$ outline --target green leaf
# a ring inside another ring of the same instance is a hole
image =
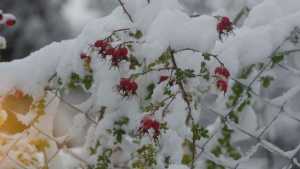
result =
[[[80,82],[80,75],[76,73],[72,72],[74,73],[71,73],[71,81],[76,82]]]
[[[140,39],[143,35],[143,33],[139,30],[137,30],[135,34],[135,38]]]
[[[88,89],[90,89],[93,83],[93,76],[91,75],[87,75],[83,77],[85,78],[82,80],[82,84],[83,83],[85,88]]]
[[[188,166],[189,165],[192,163],[192,159],[193,160],[191,155],[185,154],[184,154],[182,158],[181,163]]]
[[[134,32],[130,32],[129,35],[130,36],[135,37],[133,38],[140,39],[143,35],[143,33],[139,30],[137,30],[137,31],[133,33]]]
[[[129,118],[125,116],[122,116],[119,120],[115,121],[115,123],[113,124],[121,126],[123,125],[127,125],[129,121]]]
[[[251,64],[251,65],[244,68],[243,68],[238,77],[241,79],[247,79],[252,72],[252,71],[255,66],[255,64]]]
[[[191,128],[193,135],[193,140],[200,140],[203,136],[203,138],[207,138],[209,137],[208,130],[202,127],[198,124],[193,124],[192,128]]]
[[[211,153],[215,155],[217,157],[218,157],[222,154],[222,150],[220,146],[217,146],[211,150]]]
[[[171,89],[169,85],[167,85],[164,87],[164,91],[163,94],[166,95],[171,96],[172,94],[172,93]]]
[[[207,53],[203,53],[202,56],[203,56],[205,60],[209,61],[210,59],[211,54]]]
[[[284,57],[284,53],[280,52],[276,53],[276,54],[272,56],[271,61],[272,59],[272,66],[274,66],[276,64],[281,63],[279,62],[283,61]]]
[[[177,69],[175,73],[176,80],[179,81],[185,80],[186,78],[190,78],[195,76],[194,74],[194,70],[190,69],[184,69],[186,70],[178,69]]]
[[[138,62],[137,58],[132,55],[129,57],[130,67],[129,65],[130,69],[136,69],[134,68],[139,67],[142,65]]]
[[[153,94],[153,92],[155,88],[155,84],[153,83],[152,83],[147,86],[147,90],[148,94],[146,95],[145,100],[147,100],[151,99],[151,98]]]
[[[269,87],[271,83],[274,79],[272,76],[264,76],[260,78],[261,85],[265,88],[268,88]]]

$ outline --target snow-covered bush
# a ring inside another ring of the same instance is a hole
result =
[[[89,24],[77,38],[51,44],[24,59],[0,64],[0,75],[3,79],[0,84],[1,103],[2,111],[0,115],[1,146],[0,150],[1,168],[30,168],[71,169],[75,168],[106,169],[111,168],[156,169],[192,169],[259,168],[263,169],[298,164],[296,158],[299,148],[300,139],[293,136],[293,144],[289,143],[289,138],[283,137],[277,128],[287,128],[295,132],[299,127],[297,111],[299,107],[295,100],[299,99],[299,53],[300,0],[290,0],[286,2],[279,0],[267,0],[257,4],[248,12],[238,12],[238,17],[200,15],[191,17],[185,11],[180,3],[175,0],[130,0],[125,2],[119,1],[120,5],[112,13]],[[275,143],[279,137],[292,147],[287,149]],[[238,22],[243,23],[241,27],[233,25]]]

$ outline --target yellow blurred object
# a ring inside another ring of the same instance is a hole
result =
[[[0,126],[2,126],[5,122],[7,119],[7,113],[4,111],[0,111]]]
[[[47,140],[43,138],[34,138],[36,139],[32,139],[30,142],[30,144],[34,145],[38,151],[42,152],[46,150],[46,149],[50,147],[50,145],[48,141],[49,140]]]
[[[19,95],[9,95],[4,97],[1,104],[2,108],[6,113],[7,111],[7,116],[5,122],[1,125],[0,126],[0,132],[8,134],[14,134],[22,132],[29,127],[23,124],[19,121],[18,120],[16,114],[20,114],[25,115],[28,113],[33,102],[33,101],[32,97],[26,95],[26,96],[19,97],[21,96]]]

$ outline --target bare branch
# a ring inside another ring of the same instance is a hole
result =
[[[120,0],[118,0],[119,4],[122,6],[123,10],[126,14],[131,22],[133,23],[133,21],[132,17],[128,11],[125,7],[123,2]]]

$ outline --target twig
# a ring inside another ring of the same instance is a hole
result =
[[[142,75],[144,75],[151,72],[157,71],[168,70],[173,70],[177,68],[173,67],[162,67],[164,68],[153,69],[149,69],[139,73],[132,74],[130,77],[131,78]]]
[[[191,104],[189,98],[189,96],[185,89],[182,81],[180,81],[179,80],[178,85],[181,91],[182,95],[183,98],[187,105],[187,112],[188,114],[186,120],[186,121],[187,126],[190,120],[194,121],[193,120],[192,113]],[[175,69],[179,69],[176,62],[174,54],[175,53],[169,46],[169,50],[171,51],[171,60]]]
[[[125,7],[123,2],[120,0],[118,0],[119,4],[122,6],[123,10],[126,14],[131,22],[133,23],[133,21],[132,17],[128,11]]]

